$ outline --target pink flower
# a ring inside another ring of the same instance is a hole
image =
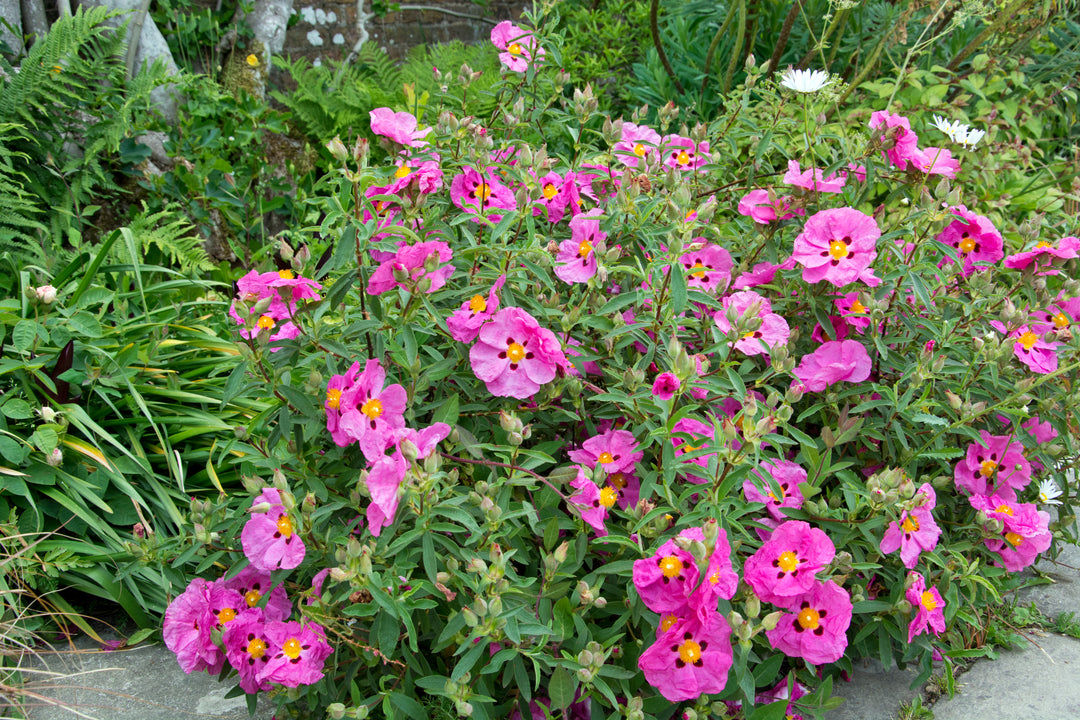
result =
[[[506,279],[505,274],[499,276],[490,289],[486,300],[482,295],[477,294],[467,301],[447,319],[447,326],[452,338],[458,342],[471,343],[477,336],[483,324],[494,315],[499,306],[499,293]]]
[[[869,310],[858,300],[858,293],[846,293],[834,301],[837,310],[841,315],[845,324],[854,328],[859,334],[863,334],[870,325]]]
[[[399,500],[399,489],[408,468],[408,463],[399,450],[395,450],[392,454],[381,457],[374,462],[368,473],[366,483],[370,498],[367,513],[367,520],[372,536],[380,537],[382,529],[392,524]]]
[[[1029,431],[1037,443],[1042,444],[1051,442],[1060,435],[1050,422],[1044,422],[1037,416],[1033,416],[1022,424],[1021,427]]]
[[[664,165],[672,169],[687,170],[699,170],[710,160],[709,153],[709,144],[706,140],[698,145],[690,138],[672,134],[666,136],[662,139],[660,152]]]
[[[502,50],[499,54],[500,61],[505,68],[513,72],[522,73],[526,72],[530,64],[534,63],[539,64],[544,60],[545,50],[539,46],[533,33],[519,27],[508,21],[502,21],[491,30],[490,39],[497,49]]]
[[[811,693],[809,688],[799,682],[789,678],[781,679],[778,684],[771,689],[757,694],[755,698],[755,704],[764,705],[781,700],[795,701]],[[798,714],[798,709],[791,701],[786,708],[785,720],[803,720],[802,716]]]
[[[765,460],[760,463],[753,473],[764,481],[762,485],[765,491],[760,490],[755,482],[749,479],[745,480],[742,487],[747,501],[764,503],[767,511],[775,520],[781,521],[787,519],[780,509],[785,508],[797,509],[802,507],[804,500],[799,484],[807,480],[807,473],[800,465],[787,460]],[[766,478],[770,478],[779,486],[780,494],[779,499],[773,492]]]
[[[465,167],[460,175],[455,176],[451,183],[450,193],[452,202],[460,209],[466,212],[481,215],[496,223],[502,219],[503,212],[492,212],[492,210],[515,210],[517,206],[514,192],[494,178],[489,169],[482,173],[471,167]]]
[[[476,377],[484,382],[489,392],[495,396],[525,399],[536,393],[542,385],[554,380],[558,368],[568,364],[557,337],[551,331],[541,327],[533,317],[520,308],[512,307],[498,311],[481,329],[477,341],[470,350],[471,365]]]
[[[789,258],[785,262],[778,264],[773,264],[766,262],[755,264],[751,270],[739,276],[735,281],[732,287],[736,290],[746,289],[772,283],[778,270],[789,270],[795,267],[796,262],[794,258]]]
[[[615,491],[617,495],[616,503],[621,509],[626,510],[636,507],[640,498],[640,479],[635,475],[630,473],[616,472],[610,474],[605,478],[606,486]]]
[[[686,252],[679,258],[679,263],[683,266],[687,287],[709,293],[722,292],[729,284],[734,263],[729,252],[720,246],[706,243],[697,249]],[[694,238],[694,243],[703,242],[705,238]]]
[[[777,527],[767,542],[745,562],[744,578],[758,596],[764,601],[782,605],[790,598],[810,591],[816,581],[815,574],[831,561],[835,554],[834,545],[825,533],[801,521],[787,521]]]
[[[740,318],[758,317],[762,322],[756,330],[747,331],[738,339],[728,344],[747,355],[768,354],[773,347],[786,343],[790,335],[790,329],[785,319],[778,314],[771,312],[771,304],[768,299],[753,291],[742,291],[723,298],[721,303],[724,310],[714,314],[714,320],[719,329],[726,335],[732,332],[733,327],[728,318],[728,311],[733,310],[735,315]]]
[[[188,674],[205,669],[212,675],[219,674],[225,662],[225,656],[213,642],[212,631],[219,625],[218,620],[210,609],[210,594],[211,584],[201,578],[195,578],[181,595],[177,596],[167,607],[163,622],[163,636],[166,646],[175,653],[181,668]]]
[[[971,212],[962,204],[949,209],[959,218],[949,224],[936,238],[940,242],[956,249],[959,258],[963,265],[963,275],[967,276],[1001,260],[1004,256],[1002,237],[988,218]],[[944,258],[942,264],[950,262],[952,258]]]
[[[1023,445],[1011,435],[995,436],[986,431],[980,431],[981,442],[968,445],[966,457],[957,464],[954,470],[954,479],[957,487],[970,494],[985,495],[999,494],[1014,500],[1017,492],[1027,486],[1031,479],[1031,467],[1023,453]]]
[[[692,418],[682,418],[673,425],[671,441],[674,445],[676,459],[687,453],[691,453],[711,447],[714,434],[714,426]],[[684,464],[697,466],[701,471],[694,470],[689,468],[687,479],[692,483],[701,484],[708,482],[703,472],[708,470],[710,461],[715,455],[714,451],[679,461]],[[684,439],[688,436],[692,439]]]
[[[429,272],[426,267],[430,257],[436,258],[436,264],[449,263],[453,256],[452,250],[447,243],[439,241],[427,241],[410,245],[402,241],[396,254],[391,258],[382,262],[369,279],[367,294],[378,295],[398,287],[402,288],[410,292],[416,290],[427,293],[434,292],[443,287],[456,268],[451,265],[441,265]],[[407,276],[408,280],[402,283],[394,274]]]
[[[792,386],[800,387],[809,392],[821,392],[838,382],[845,381],[856,383],[864,381],[869,377],[872,364],[871,360],[864,346],[855,340],[823,342],[812,354],[804,355],[794,373],[798,380]]]
[[[803,279],[810,284],[825,280],[838,287],[846,285],[859,279],[861,274],[868,269],[876,256],[876,242],[881,233],[874,218],[851,208],[845,207],[820,211],[808,219],[802,233],[796,238],[792,257],[803,267]]]
[[[905,117],[881,111],[876,111],[871,115],[870,128],[879,130],[879,138],[884,146],[884,151],[889,160],[900,170],[904,170],[909,160],[913,160],[917,158],[918,149],[917,145],[918,141],[917,135],[911,131],[909,120]]]
[[[1012,269],[1022,269],[1034,263],[1037,271],[1044,271],[1039,274],[1056,274],[1056,270],[1049,269],[1059,261],[1077,258],[1080,254],[1080,238],[1070,236],[1060,239],[1056,247],[1051,243],[1044,241],[1038,242],[1032,249],[1006,257],[1004,261],[1005,267]]]
[[[443,173],[438,160],[425,159],[423,154],[413,156],[401,156],[394,177],[394,182],[384,189],[383,194],[390,195],[398,195],[408,192],[412,189],[421,194],[429,194],[439,191],[443,185]]]
[[[570,221],[571,239],[560,243],[554,271],[559,278],[568,283],[585,283],[596,274],[597,268],[596,255],[594,251],[595,245],[605,240],[608,235],[599,228],[601,210],[595,209],[576,216]]]
[[[331,434],[334,441],[339,447],[346,447],[354,441],[347,433],[340,429],[340,418],[343,412],[351,408],[341,406],[342,397],[355,398],[355,393],[346,393],[355,386],[357,377],[360,372],[359,362],[355,362],[344,375],[333,375],[328,382],[326,397],[324,405],[327,415],[327,429]]]
[[[675,374],[670,372],[665,372],[657,375],[652,387],[652,394],[661,400],[666,401],[671,399],[681,386],[681,382]]]
[[[908,644],[912,642],[917,635],[932,631],[935,636],[945,631],[946,625],[943,612],[945,604],[938,590],[934,587],[927,589],[922,574],[912,572],[909,576],[909,586],[904,595],[916,612],[909,626]]]
[[[553,170],[538,180],[541,191],[541,195],[533,209],[533,215],[537,217],[546,216],[550,223],[558,223],[566,213],[567,208],[573,204],[572,212],[576,212],[580,202],[580,197],[572,177],[564,178]]]
[[[240,679],[239,685],[247,693],[252,694],[271,689],[270,683],[264,680],[259,682],[257,675],[269,661],[270,641],[266,634],[266,623],[261,610],[256,609],[244,612],[235,620],[226,626],[222,635],[222,640],[229,663],[238,671]]]
[[[865,182],[867,171],[865,165],[858,165],[854,163],[848,163],[846,168],[842,168],[838,171],[840,175],[846,178],[850,175],[854,175],[857,182]]]
[[[1037,333],[1029,326],[1022,326],[1009,333],[1009,337],[1014,340],[1013,347],[1014,355],[1033,372],[1043,374],[1050,374],[1058,369],[1058,360],[1057,349],[1061,343],[1057,342],[1049,342]],[[1000,329],[1000,323],[990,323]]]
[[[280,569],[291,569],[297,567],[303,560],[306,551],[304,543],[294,529],[293,520],[282,505],[272,505],[268,511],[262,513],[253,512],[241,531],[242,548],[251,565],[260,570],[269,572]],[[260,504],[257,497],[253,505]]]
[[[570,482],[571,487],[579,491],[570,497],[570,502],[579,508],[583,520],[592,527],[597,537],[605,537],[608,533],[605,522],[610,508],[615,505],[618,495],[617,491],[610,487],[605,486],[602,491],[586,474],[582,467],[578,465],[578,473],[575,479]]]
[[[655,161],[658,156],[658,149],[661,143],[661,136],[650,127],[626,122],[622,127],[621,139],[614,144],[612,151],[616,158],[626,166],[638,169],[643,160]]]
[[[386,137],[402,145],[409,147],[418,147],[429,144],[424,138],[431,132],[432,128],[417,130],[417,118],[408,112],[395,112],[389,108],[384,107],[374,109],[369,112],[371,129],[374,134]]]
[[[738,576],[731,567],[730,546],[725,530],[720,529],[711,553],[704,582],[699,583],[699,570],[693,555],[673,539],[662,544],[653,556],[635,561],[633,568],[633,582],[642,602],[653,611],[682,617],[692,613],[705,614],[715,611],[718,598],[730,599],[738,587]],[[678,536],[686,547],[689,541],[704,542],[705,536],[702,527],[683,529]]]
[[[342,392],[339,401],[344,410],[339,421],[339,430],[358,443],[366,459],[373,462],[381,458],[393,441],[392,432],[403,427],[405,423],[403,415],[407,404],[407,394],[401,385],[393,384],[383,387],[385,380],[385,372],[378,359],[369,359],[352,387]]]
[[[846,634],[852,618],[852,604],[848,593],[831,580],[823,584],[814,582],[807,592],[791,598],[784,606],[792,613],[783,616],[775,628],[765,633],[771,645],[790,657],[801,657],[808,663],[819,665],[834,662],[841,658],[848,644]]]
[[[633,473],[636,463],[641,461],[644,455],[631,432],[624,430],[609,430],[601,434],[590,438],[584,442],[580,450],[571,450],[568,454],[573,461],[589,468],[601,467],[608,474],[619,472]]]
[[[953,158],[949,150],[932,147],[917,150],[910,160],[915,168],[929,175],[941,175],[954,180],[960,167],[958,160]]]
[[[806,214],[801,208],[790,210],[790,197],[774,198],[772,192],[764,189],[755,189],[743,196],[738,203],[737,210],[739,214],[750,218],[756,223],[765,225],[778,220],[783,220],[793,217],[797,214]]]
[[[224,587],[238,593],[243,597],[245,608],[254,608],[261,603],[264,595],[271,593],[263,609],[266,618],[270,620],[286,620],[291,613],[292,609],[284,588],[281,584],[273,586],[269,572],[262,571],[252,566],[248,566],[233,577],[222,581]]]
[[[784,176],[783,183],[808,190],[826,193],[839,193],[844,186],[846,178],[831,175],[827,178],[823,178],[823,169],[814,168],[802,171],[798,162],[794,160],[788,160],[788,169]]]
[[[256,674],[257,681],[271,683],[289,687],[296,687],[315,683],[323,677],[322,669],[326,659],[332,654],[333,650],[326,640],[325,630],[317,623],[281,622],[268,622],[263,629],[269,646],[266,651],[270,659],[262,664]]]
[[[886,530],[879,547],[881,553],[888,554],[900,550],[901,558],[906,568],[911,569],[916,566],[920,552],[933,550],[936,546],[941,532],[935,521],[931,512],[936,505],[936,495],[930,484],[924,483],[916,494],[911,508],[901,511],[899,520],[892,522]]]
[[[1034,504],[1016,502],[1006,496],[996,495],[973,495],[969,500],[973,508],[984,512],[988,519],[998,520],[1004,525],[999,539],[989,538],[983,541],[986,547],[1000,556],[1000,565],[1012,572],[1017,572],[1033,564],[1040,553],[1048,549],[1052,541],[1052,534],[1048,529],[1050,518],[1049,513],[1038,510]]]
[[[695,699],[705,693],[720,693],[726,685],[733,657],[730,641],[731,630],[723,616],[714,611],[701,618],[695,615],[677,619],[639,658],[638,664],[647,681],[659,690],[666,699],[672,702]]]

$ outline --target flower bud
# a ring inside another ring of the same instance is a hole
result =
[[[343,164],[347,161],[349,153],[347,149],[344,145],[339,136],[335,136],[332,140],[327,143],[326,147],[336,161]]]
[[[51,285],[44,285],[34,289],[35,297],[43,304],[48,305],[55,301],[57,293],[56,288]]]
[[[780,611],[775,611],[767,615],[762,619],[761,626],[765,631],[770,631],[774,629],[782,618],[784,613]]]
[[[327,715],[331,720],[342,720],[345,716],[345,707],[343,703],[338,702],[328,705],[326,709]]]

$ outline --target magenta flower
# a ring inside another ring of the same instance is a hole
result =
[[[622,126],[621,139],[614,144],[612,151],[616,158],[626,166],[638,169],[643,160],[655,161],[658,156],[658,149],[661,143],[661,136],[654,130],[647,126],[625,122]]]
[[[357,377],[360,372],[360,366],[358,362],[354,362],[345,375],[333,375],[328,382],[326,397],[324,403],[324,408],[327,414],[327,429],[331,434],[334,441],[339,447],[346,447],[354,441],[351,437],[340,428],[340,420],[342,413],[350,408],[341,406],[342,397],[355,398],[355,393],[346,393],[355,386]]]
[[[918,141],[917,135],[911,130],[910,123],[906,117],[881,111],[876,111],[871,115],[870,128],[879,131],[878,136],[883,146],[883,151],[894,166],[902,170],[906,168],[908,161],[912,161],[917,158],[918,149],[917,145]]]
[[[969,500],[973,508],[983,512],[989,519],[998,520],[1004,525],[999,538],[989,538],[983,541],[987,548],[999,554],[1001,566],[1012,572],[1017,572],[1033,564],[1040,553],[1048,549],[1052,541],[1052,534],[1048,529],[1050,514],[1044,511],[1039,511],[1034,504],[1017,502],[1006,496],[996,494],[990,495],[973,495]]]
[[[695,699],[706,693],[720,693],[726,685],[733,658],[730,640],[731,630],[723,616],[714,611],[701,618],[695,615],[677,619],[639,658],[638,665],[648,682],[659,690],[666,699],[672,702]]]
[[[601,212],[598,208],[576,216],[570,222],[571,238],[560,243],[554,271],[559,278],[568,283],[585,283],[597,273],[597,259],[594,251],[595,245],[606,239],[607,233],[601,231],[599,225]]]
[[[513,72],[522,73],[526,72],[530,64],[543,62],[545,55],[545,51],[538,43],[532,31],[525,30],[508,21],[502,21],[491,30],[490,39],[497,49],[501,50],[499,57],[503,67]]]
[[[679,263],[683,266],[687,287],[711,294],[724,291],[729,284],[734,263],[730,254],[726,249],[714,244],[704,244],[700,248],[686,252],[679,258]],[[694,243],[703,242],[705,238],[694,238]]]
[[[482,295],[477,294],[467,301],[447,319],[447,327],[452,338],[458,342],[471,343],[478,335],[483,324],[492,317],[499,307],[499,294],[506,279],[505,274],[499,276],[489,290],[486,300]]]
[[[870,325],[869,311],[858,298],[858,293],[848,293],[841,296],[834,301],[835,305],[845,324],[854,328],[859,334],[863,334]]]
[[[244,608],[255,608],[263,602],[263,598],[269,591],[269,597],[266,601],[263,609],[266,619],[285,621],[291,613],[292,609],[285,590],[280,583],[271,590],[272,582],[269,572],[262,571],[249,565],[233,577],[222,581],[224,587],[241,595],[244,601]]]
[[[609,509],[615,505],[618,497],[617,490],[607,485],[601,490],[586,474],[582,467],[578,465],[578,473],[575,479],[570,482],[571,487],[579,491],[570,497],[570,502],[579,508],[582,519],[592,528],[597,537],[605,537],[608,533],[606,526],[606,521]]]
[[[714,316],[714,320],[720,331],[726,335],[733,331],[733,327],[728,318],[728,311],[733,308],[738,317],[757,317],[761,319],[761,325],[755,330],[745,332],[741,338],[728,344],[747,355],[767,354],[775,346],[785,344],[790,336],[790,329],[785,319],[778,314],[772,312],[770,301],[755,291],[741,291],[722,298],[721,303],[724,310],[717,312]],[[751,315],[757,307],[756,314]]]
[[[783,606],[792,612],[783,616],[773,630],[767,631],[766,635],[771,645],[790,657],[802,657],[806,662],[817,665],[835,662],[842,657],[848,643],[846,633],[851,621],[853,607],[848,592],[831,580],[823,584],[814,582],[808,591],[789,599]]]
[[[945,604],[939,592],[935,586],[927,589],[923,576],[918,573],[910,573],[908,581],[909,585],[904,595],[916,612],[909,626],[908,644],[912,642],[917,635],[932,631],[935,636],[945,631],[946,625],[943,612]]]
[[[447,243],[439,241],[427,241],[409,245],[403,241],[399,246],[398,252],[391,258],[382,262],[369,279],[367,293],[371,295],[378,295],[399,287],[411,292],[417,290],[427,293],[434,292],[443,287],[455,270],[454,266],[442,263],[449,263],[453,256],[453,252]],[[428,272],[426,265],[431,257],[437,258],[437,268]],[[396,278],[403,274],[408,278],[405,283]]]
[[[959,218],[950,223],[935,239],[955,249],[959,258],[963,265],[963,273],[965,277],[1001,260],[1004,256],[1002,237],[988,218],[971,212],[963,204],[949,209]],[[942,264],[950,262],[951,258],[944,258]]]
[[[652,394],[660,400],[666,401],[671,399],[681,386],[681,382],[675,374],[670,372],[665,372],[657,375],[652,387]]]
[[[788,160],[788,169],[783,178],[783,183],[808,190],[826,193],[839,193],[844,186],[846,178],[832,175],[827,178],[823,178],[823,169],[814,168],[802,171],[798,162],[794,160]]]
[[[932,147],[918,149],[910,160],[915,168],[928,175],[940,175],[954,180],[960,167],[959,162],[953,158],[949,150]]]
[[[1031,316],[1031,329],[1041,335],[1055,331],[1061,331],[1069,328],[1072,324],[1080,319],[1080,296],[1066,300],[1062,291],[1058,296],[1054,303],[1044,310],[1033,312]]]
[[[408,112],[395,112],[388,107],[372,109],[369,113],[371,129],[374,134],[386,137],[406,147],[418,147],[429,144],[424,139],[433,129],[417,130],[417,118]]]
[[[381,457],[375,461],[368,472],[366,483],[370,498],[367,513],[367,520],[372,536],[380,537],[382,529],[392,524],[399,500],[399,489],[408,468],[408,463],[399,450],[395,450],[392,454]]]
[[[608,474],[620,472],[625,473],[633,473],[636,463],[641,461],[644,455],[631,432],[624,430],[609,430],[601,434],[584,441],[581,449],[569,451],[568,456],[575,462],[590,468],[600,467]]]
[[[537,392],[540,386],[554,380],[558,367],[566,367],[568,363],[557,338],[551,331],[541,327],[533,317],[517,306],[498,311],[481,329],[477,341],[470,350],[471,366],[477,378],[483,381],[491,394],[500,397],[528,398]]]
[[[802,233],[796,238],[792,257],[803,267],[803,279],[810,284],[826,280],[839,288],[853,282],[868,269],[876,256],[876,242],[881,233],[874,218],[849,207],[821,210],[808,219]]]
[[[1049,329],[1042,325],[1036,327],[1025,325],[1014,329],[1008,333],[1008,338],[1013,340],[1013,354],[1033,372],[1044,374],[1048,374],[1057,370],[1058,366],[1058,360],[1057,349],[1061,343],[1054,341],[1047,341],[1039,331]],[[1005,332],[1005,326],[1001,323],[996,321],[991,321],[990,325],[1000,331]]]
[[[407,393],[401,385],[393,384],[383,387],[385,380],[385,372],[378,359],[368,359],[364,370],[357,378],[355,384],[340,396],[339,403],[344,410],[339,420],[339,430],[357,442],[366,459],[373,462],[382,457],[385,451],[393,443],[392,432],[403,427],[405,423],[403,415],[407,404]]]
[[[879,547],[882,554],[889,554],[899,549],[902,561],[907,569],[914,568],[921,552],[934,550],[941,532],[934,519],[931,511],[936,507],[936,495],[930,484],[924,483],[917,492],[912,502],[912,507],[901,512],[899,520],[891,523],[885,532]]]
[[[636,507],[640,498],[640,479],[635,475],[630,473],[616,472],[608,475],[605,479],[607,486],[616,492],[617,496],[616,504],[622,509],[627,510]]]
[[[758,596],[764,601],[782,605],[791,598],[810,591],[816,581],[815,574],[831,561],[835,554],[834,545],[825,533],[801,521],[787,521],[778,526],[767,541],[746,562],[744,569],[744,578]]]
[[[1039,274],[1054,274],[1058,272],[1052,267],[1062,261],[1080,257],[1080,238],[1069,236],[1062,239],[1055,245],[1045,241],[1038,242],[1032,249],[1006,257],[1004,261],[1005,267],[1012,269],[1023,269],[1034,263]]]
[[[791,197],[783,197],[775,198],[772,192],[764,189],[755,189],[743,196],[737,206],[737,212],[741,215],[749,217],[756,223],[766,225],[778,220],[783,220],[793,217],[797,214],[804,215],[805,211],[800,208],[792,210],[790,204]]]
[[[782,508],[798,509],[802,507],[804,500],[799,484],[807,480],[807,472],[796,463],[786,460],[766,460],[761,462],[753,472],[762,481],[760,490],[757,483],[749,479],[745,480],[742,487],[747,501],[764,503],[766,511],[777,521],[786,520],[786,515],[782,512]],[[770,478],[779,486],[780,494],[778,498],[775,494],[766,478]]]
[[[296,687],[315,683],[323,677],[322,669],[326,659],[332,654],[333,650],[326,640],[325,631],[318,623],[280,622],[267,622],[264,629],[270,659],[261,665],[256,674],[257,681],[271,683],[288,687]]]
[[[292,518],[282,505],[273,505],[267,512],[252,512],[251,516],[242,529],[241,536],[242,549],[252,566],[262,571],[269,572],[280,569],[291,569],[297,567],[304,559],[306,548],[294,527]]]
[[[163,622],[163,636],[166,646],[176,654],[180,667],[188,674],[204,669],[213,675],[219,674],[225,662],[225,656],[213,642],[212,631],[219,626],[218,618],[211,612],[210,605],[211,584],[201,578],[195,578],[181,595],[177,596],[167,607]]]
[[[394,175],[394,181],[383,190],[381,194],[390,195],[398,195],[412,191],[422,194],[427,194],[438,192],[443,186],[443,173],[438,160],[426,159],[422,156],[403,156],[400,160]]]
[[[794,258],[789,258],[784,263],[776,264],[765,262],[754,265],[752,269],[738,276],[732,286],[735,291],[772,283],[778,270],[789,270],[795,267],[796,262]]]
[[[793,372],[798,379],[793,385],[809,392],[821,392],[838,382],[845,381],[856,383],[864,381],[869,377],[872,364],[871,360],[864,346],[855,340],[825,342],[809,355],[804,355]]]
[[[239,686],[249,694],[270,690],[270,682],[257,680],[257,675],[270,659],[268,652],[270,648],[270,642],[266,634],[266,623],[261,610],[247,610],[224,628],[222,640],[229,663],[239,672]]]
[[[580,203],[580,197],[576,190],[576,185],[571,177],[564,178],[555,172],[551,171],[539,179],[538,183],[541,190],[541,197],[537,200],[533,210],[533,215],[537,217],[546,217],[550,223],[558,223],[564,216],[568,208],[573,204],[572,212],[576,211]]]
[[[1011,435],[995,436],[986,431],[980,431],[981,443],[973,443],[968,446],[965,459],[958,462],[954,470],[954,479],[957,487],[972,495],[1000,495],[1014,500],[1017,492],[1027,486],[1031,479],[1031,467],[1023,452],[1022,443]]]
[[[455,176],[451,183],[450,193],[452,202],[460,209],[466,212],[481,215],[496,223],[502,219],[503,212],[492,212],[492,210],[503,211],[516,210],[516,198],[513,191],[495,179],[489,169],[482,173],[471,167],[466,167],[460,175]]]
[[[709,151],[709,142],[705,141],[697,144],[689,138],[673,134],[664,137],[661,142],[660,153],[664,165],[669,168],[687,171],[694,170],[699,170],[710,160]]]
[[[718,598],[730,599],[738,587],[738,576],[732,568],[730,556],[731,550],[725,531],[720,528],[717,540],[711,553],[704,582],[699,585],[699,570],[693,555],[672,539],[662,544],[653,556],[635,561],[633,568],[633,582],[642,602],[653,611],[663,614],[683,617],[692,613],[705,614],[715,611]],[[695,527],[682,530],[678,536],[685,541],[705,541],[703,528]]]
[[[755,704],[764,705],[781,700],[795,701],[811,693],[810,689],[797,681],[785,678],[770,690],[759,693],[755,696]],[[790,701],[786,709],[785,720],[804,720],[802,716],[798,714],[798,708]]]

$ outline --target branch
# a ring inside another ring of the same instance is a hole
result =
[[[467,19],[479,22],[487,23],[493,26],[497,24],[497,21],[491,18],[471,15],[436,6],[416,5],[398,5],[397,11],[430,11],[439,12],[444,14]]]
[[[674,84],[676,89],[679,94],[685,94],[685,90],[675,73],[673,68],[667,57],[662,45],[658,25],[659,0],[651,0],[650,13],[650,28],[654,46],[665,69]]]

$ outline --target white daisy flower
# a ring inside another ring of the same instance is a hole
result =
[[[815,93],[831,83],[827,72],[819,70],[797,70],[789,67],[783,74],[780,81],[782,86],[800,93]]]
[[[971,128],[967,125],[956,121],[949,121],[937,115],[934,115],[932,125],[945,134],[952,140],[957,143],[970,147],[974,147],[985,135],[985,131]]]
[[[1039,494],[1038,498],[1040,503],[1054,505],[1061,505],[1062,501],[1055,499],[1064,494],[1052,478],[1047,478],[1040,482],[1039,489]]]

